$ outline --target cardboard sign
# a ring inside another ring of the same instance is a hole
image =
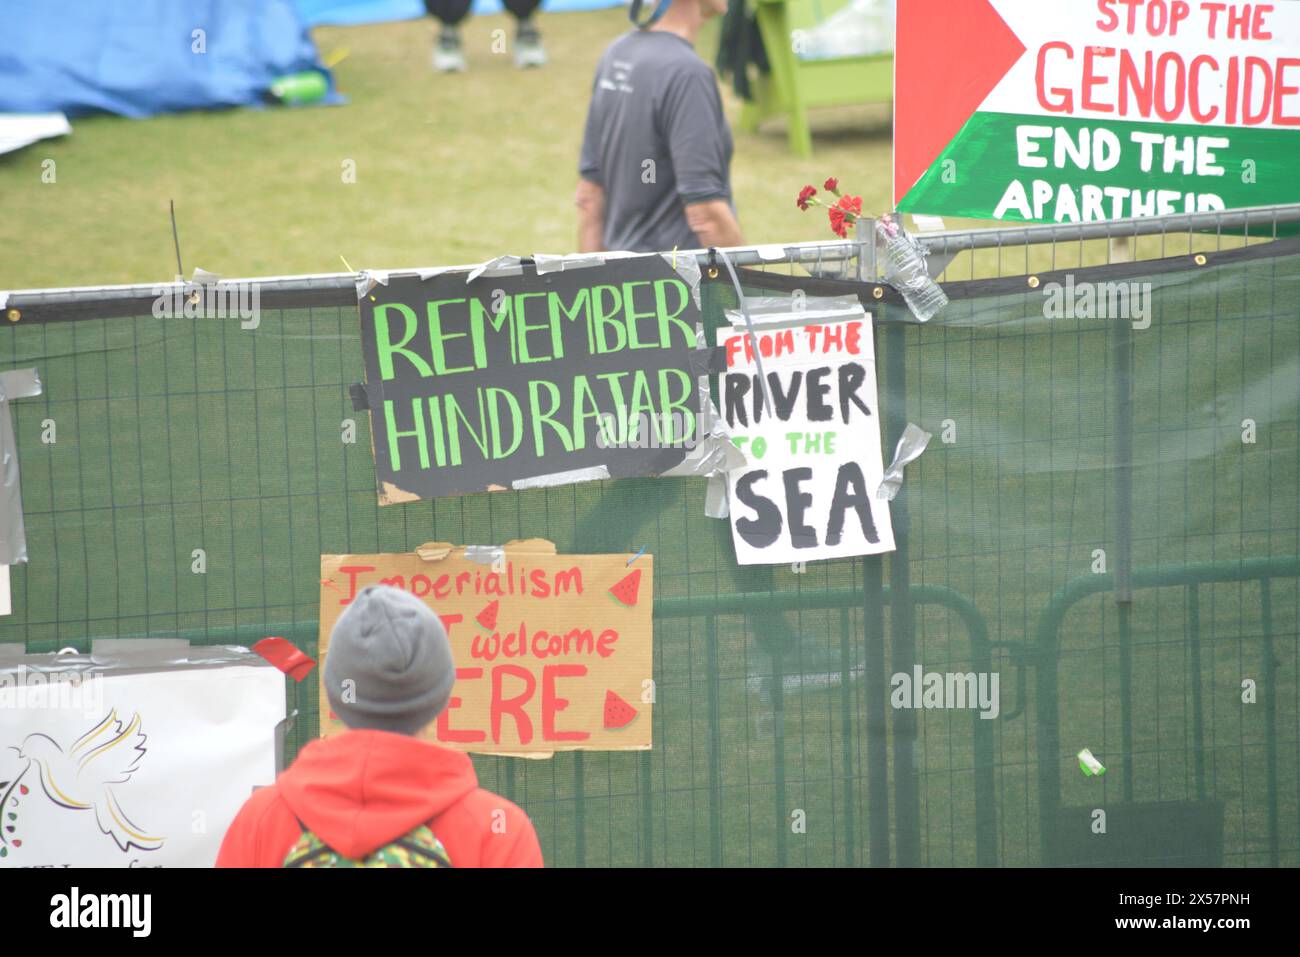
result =
[[[772,416],[764,411],[764,398],[749,337],[740,329],[718,329],[718,342],[725,350],[727,368],[721,378],[719,397],[734,443],[750,458],[747,465],[728,473],[731,519],[737,559],[740,564],[777,564],[881,553],[895,549],[888,503],[875,495],[883,475],[871,318],[858,307],[856,319],[813,323],[792,318],[793,324],[765,323],[755,334],[772,401]]]
[[[896,59],[895,204],[902,211],[1015,221],[1081,222],[1288,203],[1300,200],[1300,182],[1290,169],[1300,150],[1300,3],[1207,2],[1188,0],[909,0],[898,5]]]
[[[147,652],[115,662],[105,657],[32,655],[10,661],[0,670],[0,799],[6,812],[0,839],[0,867],[213,867],[224,834],[253,789],[275,781],[275,728],[285,717],[285,681],[282,673],[244,648],[207,647],[190,652],[191,661],[154,666]]]
[[[661,256],[615,258],[602,265],[539,274],[530,266],[519,276],[482,275],[467,282],[467,273],[446,273],[424,281],[412,277],[377,286],[361,301],[361,330],[366,369],[364,404],[369,408],[381,504],[589,479],[657,475],[680,463],[687,452],[680,439],[695,432],[699,406],[700,359],[695,330],[700,317],[689,287]],[[630,448],[609,425],[650,421],[669,433]]]
[[[559,750],[643,750],[651,748],[653,558],[643,554],[629,566],[630,555],[558,555],[549,541],[510,542],[496,551],[431,543],[412,554],[322,555],[320,652],[324,659],[335,622],[362,587],[381,583],[404,589],[425,601],[440,616],[448,632],[458,676],[449,706],[425,734],[429,741],[468,752],[546,757]],[[322,736],[340,732],[345,728],[328,710],[321,667]]]

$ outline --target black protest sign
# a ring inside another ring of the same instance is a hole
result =
[[[870,317],[858,309],[856,318],[831,322],[799,322],[794,313],[790,322],[763,326],[751,340],[743,329],[718,329],[718,343],[726,352],[726,369],[719,382],[719,399],[732,440],[746,455],[749,463],[727,473],[736,561],[741,564],[778,564],[881,553],[895,549],[888,501],[876,496],[883,474],[873,338]],[[758,373],[759,357],[767,384],[766,397]]]
[[[688,286],[662,256],[614,258],[601,265],[538,274],[532,265],[512,276],[447,272],[428,279],[400,278],[376,287],[361,300],[360,315],[366,375],[363,404],[369,409],[380,504],[603,477],[653,476],[683,461],[700,412],[698,377],[705,370],[695,338],[700,315]]]

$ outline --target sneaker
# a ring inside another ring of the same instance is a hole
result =
[[[432,64],[434,70],[440,72],[464,72],[468,68],[462,49],[458,28],[444,26],[433,49]]]
[[[516,66],[522,68],[539,67],[547,63],[547,56],[541,42],[540,33],[531,21],[520,21],[517,30],[514,49],[514,57]]]

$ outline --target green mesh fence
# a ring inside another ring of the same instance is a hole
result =
[[[352,411],[347,387],[363,377],[355,308],[264,309],[256,332],[233,321],[135,318],[6,323],[0,334],[0,365],[39,369],[44,395],[11,403],[20,454],[30,563],[13,571],[14,614],[0,620],[0,640],[43,652],[111,636],[184,636],[197,643],[249,643],[279,633],[315,654],[320,553],[407,551],[430,539],[479,544],[542,536],[571,552],[648,550],[656,556],[654,750],[637,754],[567,753],[545,761],[475,757],[482,783],[521,804],[535,821],[548,862],[557,865],[910,865],[1170,863],[1300,864],[1299,747],[1296,676],[1300,658],[1300,249],[1289,239],[1228,255],[1073,271],[1073,280],[1150,283],[1150,327],[1110,319],[1045,317],[1044,289],[1060,275],[955,284],[943,318],[918,327],[892,298],[872,301],[887,457],[908,420],[935,434],[893,506],[900,551],[886,558],[815,563],[805,569],[737,567],[727,523],[705,517],[703,480],[671,479],[606,482],[377,508],[366,416]],[[891,674],[934,671],[998,673],[1000,714],[986,721],[970,710],[901,710],[890,706]],[[300,715],[288,741],[291,753],[317,733],[316,676],[287,690]],[[777,296],[834,285],[749,273],[753,292]],[[705,283],[706,322],[714,328],[736,299],[728,285]],[[1084,777],[1073,755],[1088,747],[1109,769],[1101,779]],[[347,419],[356,421],[355,444],[343,442]],[[1095,809],[1106,811],[1106,833],[1096,834]]]

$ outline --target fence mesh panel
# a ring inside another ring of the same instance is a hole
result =
[[[1046,315],[1044,301],[1054,276],[1014,276],[1023,264],[1050,270],[1041,250],[997,265],[1000,284],[970,284],[937,320],[918,327],[892,299],[872,302],[887,457],[908,420],[935,434],[894,506],[901,551],[885,558],[813,563],[806,569],[737,567],[727,523],[705,517],[702,480],[628,480],[377,507],[367,420],[352,410],[347,387],[364,377],[354,307],[264,309],[255,332],[226,321],[136,317],[4,324],[0,365],[40,370],[44,394],[13,402],[31,564],[13,569],[14,614],[0,620],[0,639],[40,653],[116,636],[184,636],[197,643],[246,643],[284,634],[315,655],[321,553],[407,551],[431,539],[478,544],[541,536],[572,553],[647,549],[656,556],[654,750],[638,754],[566,753],[546,761],[475,757],[482,783],[521,804],[535,821],[548,862],[557,865],[929,865],[1202,862],[1247,865],[1300,863],[1300,742],[1296,679],[1300,656],[1300,249],[1284,238],[1229,261],[1180,259],[1073,271],[1073,281],[1150,284],[1149,328],[1110,318]],[[919,664],[929,672],[997,672],[1000,714],[982,721],[974,711],[890,708],[890,676]],[[317,733],[316,676],[288,691],[301,715],[290,737],[291,753]],[[703,285],[708,330],[718,327],[736,295],[721,279]],[[1101,780],[1083,777],[1073,755],[1087,746],[1109,769]],[[1094,834],[1093,808],[1107,810],[1107,835]]]

